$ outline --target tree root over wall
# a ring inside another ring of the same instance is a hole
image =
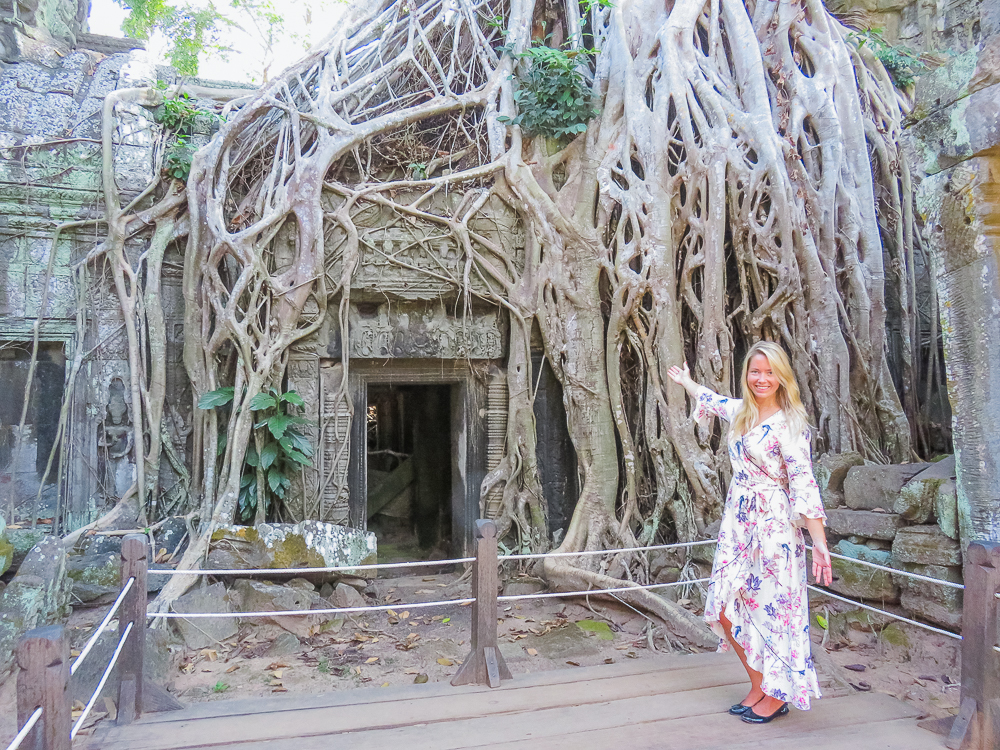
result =
[[[212,530],[233,521],[253,419],[247,400],[268,387],[280,387],[292,346],[337,318],[348,372],[351,283],[366,247],[357,226],[374,212],[412,230],[415,237],[460,248],[461,272],[415,263],[402,252],[384,249],[385,262],[453,286],[462,316],[480,299],[508,311],[508,430],[505,457],[482,486],[503,488],[498,527],[519,548],[542,552],[550,546],[537,464],[530,343],[535,326],[563,391],[570,435],[579,461],[580,493],[560,552],[648,544],[659,538],[696,539],[721,510],[726,470],[709,433],[690,422],[685,394],[664,377],[667,367],[688,360],[697,379],[724,393],[734,393],[737,363],[751,342],[766,336],[788,349],[814,424],[816,451],[860,450],[871,458],[901,460],[910,456],[910,427],[886,361],[886,288],[912,300],[911,273],[887,273],[883,258],[911,265],[915,233],[908,174],[896,141],[906,104],[878,62],[849,42],[847,30],[816,0],[636,0],[609,5],[541,0],[385,0],[358,4],[323,45],[256,94],[231,104],[222,130],[196,155],[187,187],[175,187],[143,216],[108,203],[109,237],[100,250],[111,262],[129,336],[137,446],[147,446],[135,496],[155,499],[163,408],[162,374],[143,348],[162,346],[156,285],[137,281],[121,250],[136,221],[154,223],[147,266],[152,274],[165,242],[186,236],[184,362],[197,398],[224,385],[234,385],[233,419],[220,426],[216,412],[195,410],[191,504],[203,522],[180,567],[193,568],[203,559]],[[544,40],[580,51],[577,58],[601,112],[581,135],[560,141],[531,136],[503,120],[515,115],[516,76],[528,63],[515,55]],[[625,559],[610,570],[590,557],[547,562],[542,572],[554,587],[569,590],[645,580],[645,567]],[[696,617],[652,593],[638,591],[625,600],[665,620],[675,633],[705,645],[712,640]],[[497,204],[516,214],[524,231],[524,248],[514,252],[485,229]],[[174,576],[153,605],[162,612],[193,580]],[[905,382],[920,381],[911,355]],[[343,376],[338,397],[350,405]]]

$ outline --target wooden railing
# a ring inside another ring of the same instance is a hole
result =
[[[962,676],[960,710],[952,725],[946,745],[951,750],[997,750],[1000,746],[1000,544],[992,542],[975,542],[970,544],[965,557],[964,576],[965,589],[962,620]]]
[[[961,706],[958,716],[945,728],[951,730],[946,745],[953,750],[1000,750],[1000,543],[972,543],[966,556],[963,624]],[[68,691],[70,673],[68,640],[62,625],[34,629],[21,638],[16,656],[21,669],[18,679],[18,727],[27,729],[21,742],[10,746],[30,750],[68,750],[71,746],[71,712]],[[476,550],[472,574],[471,651],[452,680],[452,685],[479,684],[495,687],[512,676],[498,647],[498,602],[512,597],[498,597],[498,548],[495,523],[479,519],[475,530]],[[130,535],[122,541],[121,580],[125,597],[121,597],[118,632],[125,635],[130,629],[134,637],[122,636],[118,665],[120,677],[116,723],[128,724],[142,714],[144,685],[143,672],[146,614],[147,539],[141,535]]]

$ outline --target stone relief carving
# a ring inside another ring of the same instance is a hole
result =
[[[105,488],[108,493],[114,492],[116,497],[122,497],[135,480],[134,444],[131,412],[126,396],[126,385],[122,378],[114,377],[108,388],[108,401],[105,411],[105,416],[99,427],[98,446],[105,449]]]
[[[350,316],[350,352],[352,356],[362,358],[447,358],[494,359],[502,357],[504,348],[497,311],[474,312],[462,317],[449,316],[442,305],[407,305],[402,307],[386,303],[378,306],[373,315],[368,306],[352,306]]]

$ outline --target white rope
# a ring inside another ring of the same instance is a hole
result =
[[[389,569],[430,566],[443,566],[470,563],[476,561],[474,557],[453,559],[426,561],[416,561],[329,567],[307,567],[276,569],[189,569],[181,570],[167,569],[147,570],[148,575],[225,575],[238,576],[288,574],[347,572],[362,570]]]
[[[88,641],[70,668],[71,675],[74,674],[95,645],[100,635],[109,625],[113,617],[127,594],[135,582],[135,578],[131,577],[126,583],[115,602],[98,627],[96,631]]]
[[[74,739],[82,727],[103,689],[109,677],[129,636],[134,623],[129,622],[112,656],[108,666],[105,670],[94,693],[91,697],[84,710],[72,728],[71,733],[71,740]]]
[[[554,592],[533,594],[502,596],[497,597],[499,602],[516,601],[530,599],[583,596],[624,592],[689,585],[710,581],[709,577],[684,581],[680,581],[669,583],[645,585],[639,585],[606,589],[599,589],[569,592]]]
[[[43,710],[41,707],[37,707],[22,728],[13,739],[11,743],[7,746],[6,750],[17,750],[22,742],[35,726],[42,714]]]
[[[921,622],[899,615],[876,608],[851,599],[840,596],[824,589],[809,585],[808,588],[813,591],[821,594],[892,618],[923,628],[927,630],[959,640],[963,640],[962,636],[953,632],[931,626]]]
[[[628,552],[646,551],[690,547],[716,543],[716,539],[641,547],[635,547],[605,550],[594,550],[575,552],[557,552],[511,555],[503,555],[498,557],[499,560],[524,560],[565,557],[575,557],[592,555],[613,554]]]
[[[964,584],[952,582],[941,579],[926,576],[873,563],[867,561],[830,552],[831,557],[843,560],[898,575],[914,579],[933,583],[948,587],[965,590]],[[811,546],[807,545],[807,549],[812,550]]]
[[[366,612],[379,612],[391,610],[401,610],[416,609],[450,605],[463,605],[475,602],[474,598],[414,603],[405,604],[401,603],[388,605],[342,608],[303,610],[290,610],[212,613],[181,613],[177,612],[159,613],[147,613],[147,618],[152,619],[164,618],[169,619],[225,618],[242,617],[273,617],[315,615]]]

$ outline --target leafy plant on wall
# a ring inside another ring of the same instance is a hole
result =
[[[253,441],[246,451],[238,501],[236,520],[241,523],[260,523],[276,516],[278,505],[285,498],[295,472],[312,465],[314,450],[309,440],[301,430],[312,423],[303,417],[288,413],[288,406],[303,407],[305,401],[293,390],[282,392],[272,388],[251,398],[248,407],[255,415]],[[234,399],[234,387],[224,387],[205,394],[199,401],[199,409],[210,409],[227,406]],[[219,454],[223,455],[226,445],[226,433],[222,432],[219,442]]]

